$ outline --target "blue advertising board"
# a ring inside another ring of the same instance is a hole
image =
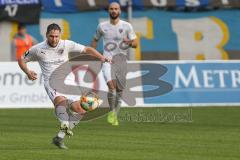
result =
[[[76,1],[74,0],[56,0],[52,1],[46,0],[41,0],[43,6],[43,10],[49,12],[57,12],[62,13],[75,12],[79,11],[77,10]]]
[[[149,105],[155,104],[182,105],[211,105],[209,106],[218,105],[227,105],[240,104],[240,65],[239,61],[226,62],[222,61],[208,61],[204,62],[194,61],[173,61],[165,62],[158,61],[156,62],[159,66],[161,65],[165,66],[168,70],[163,76],[159,77],[159,80],[162,80],[171,84],[173,88],[171,91],[163,95],[152,97],[145,97],[144,100],[144,104]],[[147,90],[151,87],[149,86],[145,86],[144,89]],[[148,83],[143,81],[143,86]],[[144,91],[142,96],[144,97]],[[157,65],[155,68],[158,69]]]

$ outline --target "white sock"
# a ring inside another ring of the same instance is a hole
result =
[[[69,125],[68,118],[69,120],[69,114],[68,116],[67,110],[65,106],[56,106],[55,111],[55,113],[57,117],[60,122],[60,123],[64,123],[68,125]],[[60,130],[57,135],[58,137],[63,138],[65,137],[65,132],[61,130]]]
[[[116,95],[115,107],[114,107],[116,111],[117,114],[120,110],[121,105],[122,91],[119,92],[117,92]]]
[[[107,94],[109,106],[111,111],[115,111],[115,107],[116,95],[116,90],[109,90],[108,94]]]
[[[64,132],[61,130],[60,130],[57,135],[58,137],[63,138],[65,137],[65,132]]]
[[[72,130],[80,121],[83,117],[84,116],[78,113],[69,113],[69,119],[68,124],[69,122],[69,128]],[[57,135],[58,137],[63,138],[64,138],[66,134],[65,133],[64,131],[60,130]]]
[[[83,115],[79,113],[71,113],[69,116],[69,125],[70,129],[73,129],[80,121],[83,117]]]
[[[65,106],[56,106],[55,111],[56,115],[58,119],[61,123],[66,123],[67,125],[69,118],[69,114],[68,116],[67,110]]]

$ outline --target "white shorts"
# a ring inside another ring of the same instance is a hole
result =
[[[74,102],[79,100],[80,98],[80,96],[76,95],[69,95],[57,92],[57,90],[50,87],[49,85],[45,84],[44,86],[47,93],[52,102],[53,103],[54,103],[54,99],[59,96],[67,97],[66,98],[69,105],[70,105]]]
[[[113,63],[111,64],[107,62],[103,63],[102,67],[102,71],[106,82],[108,82],[112,80],[116,80],[117,85],[118,89],[124,90],[123,89],[125,88],[126,84],[127,65],[126,60],[126,56],[121,54],[116,55],[118,56],[113,57]]]
[[[105,81],[108,82],[116,78],[112,78],[111,73],[111,64],[106,62],[102,64],[102,70]]]

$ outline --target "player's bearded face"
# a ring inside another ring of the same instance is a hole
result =
[[[58,45],[60,38],[61,33],[60,32],[59,30],[52,30],[45,36],[47,36],[47,40],[48,44],[52,47],[56,47]]]
[[[119,6],[114,6],[114,5],[110,7],[109,10],[109,15],[111,19],[117,19],[120,15],[120,11],[121,13]]]

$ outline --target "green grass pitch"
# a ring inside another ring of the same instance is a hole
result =
[[[60,150],[51,144],[51,139],[56,133],[58,126],[58,121],[54,116],[53,109],[0,109],[0,160],[62,160],[66,159],[71,160],[240,160],[240,107],[209,107],[199,108],[195,108],[122,108],[120,116],[120,127],[115,127],[107,124],[105,117],[82,123],[74,129],[74,136],[66,139],[65,143],[69,148],[69,150]]]

